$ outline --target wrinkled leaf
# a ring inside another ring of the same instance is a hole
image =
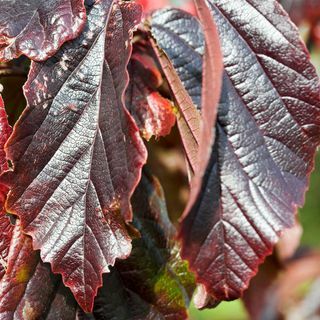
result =
[[[159,89],[163,81],[162,77],[155,60],[152,56],[152,50],[147,43],[143,42],[144,43],[138,43],[134,46],[134,50],[129,63],[128,68],[130,79],[129,85],[126,92],[126,106],[135,120],[143,136],[146,140],[150,140],[151,136],[159,137],[168,135],[175,124],[176,118],[171,101],[165,98],[159,93]]]
[[[0,21],[0,61],[7,61],[18,57],[23,54],[34,60],[42,61],[53,55],[61,46],[66,41],[76,38],[79,34],[85,23],[86,15],[83,0],[48,0],[44,1],[40,0],[1,0]]]
[[[2,179],[11,189],[7,203],[8,211],[20,217],[23,231],[32,236],[34,249],[41,249],[41,257],[44,262],[50,262],[53,272],[62,274],[64,284],[70,287],[77,301],[85,311],[90,311],[98,288],[102,283],[102,273],[109,271],[109,266],[114,264],[116,258],[126,258],[131,252],[131,242],[124,221],[130,221],[132,216],[129,199],[139,180],[146,153],[137,128],[123,104],[123,97],[128,78],[126,68],[131,51],[130,40],[130,31],[140,20],[140,6],[126,2],[120,6],[115,4],[108,20],[112,5],[112,0],[102,0],[87,8],[88,22],[82,35],[75,40],[64,45],[56,55],[44,63],[33,63],[25,90],[28,106],[17,124],[7,147],[8,155],[14,165],[14,171],[6,174]]]
[[[202,57],[205,51],[204,42],[204,36],[199,21],[191,15],[181,10],[168,8],[155,11],[151,18],[151,32],[156,41],[158,46],[162,49],[170,60],[184,87],[188,92],[194,103],[199,110],[201,106],[202,76]],[[186,33],[186,30],[191,31]]]
[[[70,320],[74,320],[76,312],[76,303],[70,292],[63,285],[60,277],[51,273],[50,266],[41,262],[39,252],[33,251],[31,238],[23,234],[18,221],[14,231],[8,259],[9,259],[7,272],[0,282],[0,318],[8,320],[18,319],[39,320],[37,319],[50,320],[55,320],[59,319]]]
[[[134,240],[132,253],[127,260],[117,262],[111,273],[105,276],[105,286],[99,290],[93,314],[86,317],[82,315],[86,319],[105,319],[130,320],[163,319],[176,320],[187,319],[187,310],[194,288],[194,278],[188,271],[187,264],[180,259],[177,249],[173,243],[174,228],[168,218],[162,189],[158,181],[145,174],[133,197],[133,207],[135,214],[134,225],[141,233],[141,238]]]
[[[194,16],[180,10],[172,9],[157,10],[152,16],[151,25],[151,32],[159,47],[164,51],[170,62],[159,51],[159,58],[172,89],[181,111],[182,117],[178,120],[178,124],[189,161],[196,176],[193,184],[200,185],[199,181],[202,177],[210,154],[210,147],[212,143],[212,127],[215,123],[220,92],[222,72],[222,62],[218,36],[216,28],[209,12],[204,12],[200,7],[199,13],[203,23],[208,45],[204,49],[204,37],[200,23]],[[195,105],[200,109],[202,104],[202,122],[193,105]],[[202,75],[202,57],[205,51],[205,60],[204,75]],[[194,186],[191,198],[192,200],[200,189]],[[202,87],[202,76],[206,84]],[[174,76],[176,72],[180,79]],[[202,90],[204,90],[204,95],[202,98]],[[193,30],[187,33],[185,30]],[[193,99],[191,103],[189,96]]]
[[[191,269],[196,273],[197,279],[217,301],[235,299],[240,296],[257,270],[258,266],[272,250],[273,246],[284,229],[293,226],[297,207],[303,204],[309,176],[312,169],[315,150],[319,143],[320,123],[319,81],[306,50],[299,37],[298,32],[276,1],[241,0],[236,2],[228,2],[217,0],[208,0],[208,5],[218,26],[224,59],[225,70],[222,95],[219,107],[215,144],[198,199],[183,222],[180,233],[183,244],[182,257],[189,260]]]

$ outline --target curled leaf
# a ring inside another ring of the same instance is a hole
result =
[[[197,274],[197,279],[217,301],[235,299],[239,297],[257,271],[259,265],[272,250],[283,230],[294,225],[297,207],[303,205],[305,192],[307,188],[309,175],[313,168],[315,151],[320,141],[320,117],[319,80],[296,28],[276,1],[240,0],[235,2],[219,0],[208,0],[207,4],[218,26],[223,54],[225,71],[216,129],[216,142],[212,149],[211,158],[202,182],[201,193],[181,224],[180,236],[183,242],[182,257],[190,261],[190,267]]]

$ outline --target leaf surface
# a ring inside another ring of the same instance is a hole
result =
[[[32,244],[32,239],[22,233],[19,221],[18,220],[14,230],[8,258],[9,259],[7,272],[2,279],[0,283],[0,318],[8,320],[19,319],[38,320],[36,319],[51,320],[61,319],[68,320],[74,320],[76,312],[77,305],[70,291],[64,287],[59,276],[52,274],[49,265],[41,262],[39,252],[33,251]]]
[[[131,252],[131,242],[125,223],[132,218],[131,205],[129,200],[140,178],[142,167],[146,159],[146,152],[138,130],[123,103],[123,98],[128,79],[126,68],[131,51],[131,31],[140,20],[141,7],[132,3],[113,4],[112,0],[102,0],[87,7],[88,22],[82,35],[72,42],[66,43],[55,56],[43,63],[33,63],[25,89],[28,106],[16,126],[7,146],[8,155],[14,165],[14,171],[6,174],[2,179],[11,189],[7,203],[8,211],[20,216],[23,232],[32,236],[34,249],[41,249],[41,257],[44,262],[50,262],[53,272],[62,274],[64,284],[70,288],[78,302],[85,311],[90,311],[98,288],[102,283],[102,273],[109,271],[109,266],[114,264],[116,258],[126,258]]]
[[[196,172],[198,164],[198,153],[201,136],[201,118],[196,106],[200,107],[201,91],[200,83],[202,78],[201,66],[202,68],[201,52],[203,50],[203,42],[200,46],[203,37],[199,23],[192,15],[177,9],[164,9],[154,12],[151,18],[151,33],[155,41],[151,40],[155,51],[171,89],[174,98],[179,109],[179,113],[177,121],[182,140],[186,153],[187,158],[193,172]],[[185,30],[192,30],[192,33],[185,33]]]
[[[176,117],[174,111],[173,103],[161,95],[159,91],[163,81],[163,79],[155,60],[152,48],[146,41],[140,40],[134,47],[133,53],[130,60],[128,68],[130,79],[129,85],[126,92],[126,106],[135,120],[144,138],[149,141],[152,136],[158,137],[165,136],[169,134],[176,121]]]
[[[127,260],[117,262],[110,274],[105,275],[105,282],[104,287],[100,289],[97,297],[93,314],[83,319],[100,319],[134,320],[157,319],[180,320],[187,319],[187,310],[194,288],[194,276],[188,271],[187,264],[180,259],[178,251],[173,242],[175,230],[168,217],[162,189],[158,181],[144,173],[142,179],[133,197],[134,225],[141,233],[141,238],[134,240],[132,253]]]
[[[44,1],[40,0],[5,0],[1,1],[0,22],[0,61],[7,61],[18,57],[23,54],[34,60],[42,61],[53,55],[61,46],[66,41],[76,38],[80,33],[85,23],[86,13],[83,0],[48,0]]]
[[[209,0],[207,3],[218,27],[224,59],[225,69],[216,130],[216,142],[212,150],[211,158],[202,183],[202,188],[197,200],[183,221],[179,236],[183,241],[182,257],[188,260],[191,268],[197,274],[197,279],[217,301],[235,299],[240,296],[257,270],[258,266],[272,250],[273,246],[284,229],[294,225],[297,208],[303,204],[309,176],[313,168],[315,149],[319,145],[320,122],[319,80],[296,28],[276,1],[241,0],[235,2],[219,0]]]

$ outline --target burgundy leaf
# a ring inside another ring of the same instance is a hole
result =
[[[142,167],[146,159],[146,152],[138,130],[123,103],[123,98],[128,79],[126,68],[131,52],[131,31],[140,20],[141,8],[136,4],[125,2],[120,7],[111,0],[95,1],[87,10],[88,21],[83,34],[75,40],[64,45],[55,56],[43,63],[33,63],[25,89],[28,106],[15,127],[14,132],[7,145],[8,156],[13,162],[15,171],[6,173],[2,179],[11,189],[7,202],[8,211],[20,217],[23,231],[32,236],[34,249],[41,249],[41,257],[44,262],[50,262],[53,272],[62,274],[64,284],[70,288],[81,307],[86,311],[90,311],[98,288],[102,283],[102,273],[109,271],[109,266],[114,264],[116,258],[126,258],[131,252],[131,241],[124,222],[132,219],[130,198],[140,178]]]
[[[218,107],[221,93],[223,70],[223,62],[221,49],[217,27],[207,6],[205,0],[195,0],[195,4],[198,15],[202,24],[205,40],[205,52],[203,58],[203,78],[202,91],[201,108],[202,124],[201,137],[198,155],[198,167],[191,182],[191,190],[188,203],[180,220],[183,220],[185,216],[187,216],[190,210],[196,201],[201,189],[202,180],[205,174],[215,138],[215,132],[214,128],[216,123],[218,111]],[[216,304],[211,302],[212,298],[206,298],[210,304]]]
[[[51,273],[50,266],[41,262],[39,252],[33,251],[32,246],[32,239],[21,232],[19,220],[15,227],[12,241],[9,253],[9,260],[7,272],[0,283],[0,318],[8,320],[18,319],[39,320],[37,319],[50,320],[62,319],[67,320],[74,320],[76,312],[76,303],[72,295],[63,285],[60,277]]]
[[[160,137],[168,135],[175,124],[176,119],[172,102],[161,95],[158,91],[163,81],[161,74],[155,61],[151,55],[152,53],[148,44],[144,43],[139,43],[134,46],[134,49],[128,68],[130,79],[129,85],[126,92],[126,106],[135,120],[144,138],[149,141],[152,136]]]
[[[156,41],[158,46],[162,49],[170,60],[184,87],[187,91],[192,99],[193,103],[200,109],[201,105],[202,83],[202,57],[205,51],[204,44],[204,37],[201,26],[198,20],[190,14],[181,10],[168,8],[155,11],[152,16],[151,23],[151,32]]]
[[[64,42],[76,38],[80,33],[85,23],[86,15],[83,0],[17,0],[13,1],[9,0],[5,0],[1,2],[0,20],[0,61],[7,61],[18,57],[23,54],[34,60],[42,61],[55,54]]]
[[[199,12],[205,27],[205,35],[207,39],[207,43],[206,50],[204,48],[204,36],[199,22],[196,18],[189,14],[180,10],[174,9],[169,9],[159,10],[153,14],[151,27],[152,35],[156,40],[159,47],[164,51],[170,62],[159,52],[159,58],[180,107],[181,113],[185,116],[180,118],[178,123],[184,145],[191,165],[196,176],[193,183],[191,199],[194,199],[199,190],[200,181],[204,173],[210,154],[210,147],[212,143],[212,127],[215,123],[217,111],[217,106],[220,95],[220,91],[222,74],[222,61],[217,31],[210,13],[206,7],[201,10],[201,4]],[[199,108],[203,105],[202,110],[202,122],[187,94],[192,98],[193,103]],[[205,51],[205,58],[204,79],[205,83],[202,88],[202,57]],[[181,82],[186,91],[182,96],[184,91],[181,87]],[[205,95],[201,99],[203,89]],[[177,73],[179,79],[173,74]]]
[[[257,270],[258,266],[272,250],[273,246],[284,229],[294,226],[297,207],[303,205],[309,175],[313,168],[315,151],[320,139],[320,121],[319,80],[296,28],[276,1],[241,0],[237,1],[208,0],[207,4],[218,26],[224,59],[225,70],[223,88],[218,115],[216,140],[205,176],[202,182],[202,189],[194,205],[182,223],[179,237],[183,240],[182,257],[187,259],[198,280],[216,300],[231,300],[239,297]]]
[[[179,109],[179,113],[177,118],[177,122],[189,165],[193,172],[196,170],[198,161],[198,152],[201,129],[201,117],[192,100],[182,83],[171,62],[162,50],[152,38],[151,42],[160,62],[164,73],[172,91],[172,95]]]
[[[187,264],[180,259],[179,254],[173,243],[173,237],[175,230],[168,218],[162,188],[157,180],[144,174],[140,183],[133,197],[134,225],[141,233],[141,238],[134,240],[132,253],[127,260],[117,262],[110,274],[106,275],[104,287],[100,289],[95,304],[93,315],[82,315],[84,319],[106,319],[129,320],[161,319],[176,320],[187,319],[187,310],[194,288],[194,277],[188,271]]]
[[[4,185],[0,183],[0,279],[2,278],[5,272],[7,260],[9,246],[11,241],[13,228],[8,217],[7,217],[4,209],[4,205],[8,192],[8,188]],[[9,126],[6,113],[1,95],[0,96],[0,174],[7,170],[8,170],[8,165],[6,155],[4,148],[5,144],[9,137],[11,133],[11,127]]]

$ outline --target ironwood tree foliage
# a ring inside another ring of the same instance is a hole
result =
[[[254,276],[285,230],[294,226],[298,207],[303,205],[316,150],[320,143],[320,86],[318,77],[296,27],[277,0],[194,0],[196,12],[167,8],[148,12],[136,1],[106,0],[15,0],[0,2],[0,60],[6,63],[23,55],[32,60],[27,80],[23,88],[27,106],[11,131],[1,97],[0,104],[0,251],[1,255],[0,282],[0,319],[188,319],[187,310],[196,287],[200,287],[195,300],[199,308],[215,306],[222,301],[240,298]],[[170,221],[162,188],[146,164],[148,142],[153,135],[157,138],[170,134],[177,122],[190,180],[190,197],[177,226]]]

